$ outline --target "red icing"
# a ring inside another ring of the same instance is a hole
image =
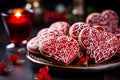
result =
[[[90,25],[86,23],[82,22],[77,22],[73,24],[70,28],[69,32],[70,36],[71,36],[76,39],[78,39],[78,36],[81,30],[86,27],[89,27]]]
[[[87,27],[83,29],[79,35],[79,41],[82,46],[84,46],[84,48],[89,49],[91,53],[90,52],[90,57],[94,59],[95,63],[100,63],[105,61],[109,59],[116,54],[117,50],[118,50],[119,44],[117,37],[113,34],[109,32],[102,31],[98,31],[97,29],[91,27]]]
[[[115,34],[119,34],[120,32],[120,27],[113,29],[113,33]]]
[[[27,49],[35,52],[39,52],[38,47],[39,41],[39,37],[36,37],[32,38],[32,39],[28,41],[27,45]]]
[[[59,35],[64,35],[68,34],[70,26],[67,22],[65,22],[61,21],[62,22],[58,21],[60,22],[56,22],[54,23],[50,26],[48,31],[50,32],[54,32],[56,35],[61,36]]]
[[[93,25],[92,27],[96,28],[98,31],[106,31],[104,28],[98,25]]]
[[[56,61],[58,64],[67,65],[74,60],[77,56],[79,52],[79,48],[80,49],[77,41],[73,38],[66,36],[62,36],[58,37],[56,40],[56,38],[47,40],[43,42],[42,43],[39,47],[40,47],[41,51],[45,52],[42,54],[53,61]]]
[[[120,34],[116,34],[117,39],[118,37],[119,43],[119,47],[117,53],[120,54]]]
[[[47,33],[49,28],[44,28],[40,30],[37,34],[37,36],[41,36],[46,34]]]
[[[99,25],[106,29],[108,31],[113,32],[113,28],[114,29],[118,27],[118,21],[119,23],[118,18],[118,17],[117,13],[112,10],[104,10],[101,14],[99,13],[93,13],[88,16],[86,20],[87,23],[94,25]]]
[[[29,41],[28,40],[27,46],[28,50],[35,51],[35,52],[39,52],[39,46],[42,42],[47,40],[53,38],[53,39],[57,37],[54,33],[50,32],[52,33],[45,33],[44,35],[38,36],[37,36],[33,38]]]

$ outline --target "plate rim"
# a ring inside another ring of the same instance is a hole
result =
[[[60,71],[63,69],[72,70],[73,71],[74,70],[78,72],[87,72],[85,71],[90,72],[95,72],[108,70],[116,68],[120,66],[120,62],[115,62],[111,64],[112,63],[109,63],[101,65],[98,64],[98,66],[90,66],[86,67],[82,66],[83,67],[77,66],[65,66],[54,64],[52,64],[44,62],[38,61],[34,59],[27,54],[26,56],[28,59],[34,63],[39,64],[37,65],[48,66],[53,68],[57,68],[61,70]]]

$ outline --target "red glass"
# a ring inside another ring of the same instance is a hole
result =
[[[20,9],[22,8],[18,9],[11,9],[2,13],[1,13],[3,21],[6,31],[10,38],[10,42],[15,45],[12,46],[17,47],[18,47],[22,45],[26,44],[29,38],[32,26],[33,20],[33,11],[29,9],[30,10]],[[18,10],[19,11],[21,15],[20,16],[16,16],[14,12],[16,10]],[[8,47],[10,47],[9,45]]]

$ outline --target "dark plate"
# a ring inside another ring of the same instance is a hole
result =
[[[119,67],[120,67],[120,59],[118,58],[111,61],[109,61],[99,64],[89,64],[89,66],[87,67],[78,67],[73,65],[65,66],[54,64],[53,63],[41,58],[38,58],[32,55],[28,54],[25,56],[34,64],[39,67],[42,66],[48,66],[53,70],[59,71],[72,72],[88,72],[86,73],[91,72],[96,72],[108,70],[113,69]]]

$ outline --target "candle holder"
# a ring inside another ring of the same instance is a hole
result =
[[[3,22],[4,25],[7,33],[10,39],[10,41],[11,43],[6,46],[6,49],[9,51],[15,52],[18,51],[16,52],[23,50],[25,50],[25,47],[28,40],[29,39],[32,26],[33,20],[33,11],[31,9],[27,10],[22,8],[16,8],[14,9],[10,9],[1,13],[2,18]]]

